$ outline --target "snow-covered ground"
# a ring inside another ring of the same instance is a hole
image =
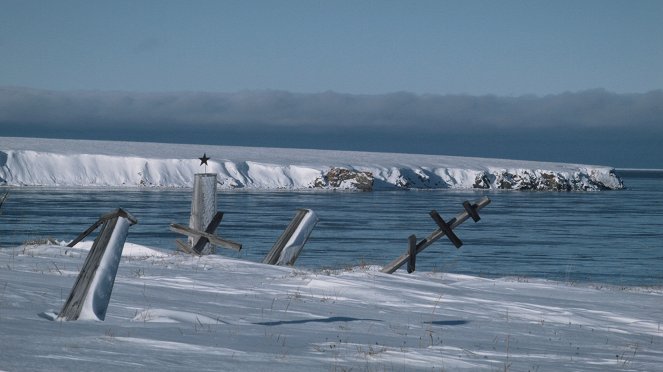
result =
[[[217,255],[197,257],[126,243],[105,321],[51,321],[43,314],[58,311],[65,302],[92,242],[82,242],[81,247],[69,248],[59,245],[29,245],[0,250],[0,370],[97,370],[327,371],[496,370],[527,371],[656,371],[663,367],[663,291],[659,288],[620,288],[576,285],[519,278],[493,280],[474,277],[428,272],[381,274],[376,267],[355,267],[337,271],[307,271],[226,258]]]
[[[192,187],[194,173],[209,172],[218,173],[220,188],[275,189],[301,190],[306,189],[356,189],[360,190],[449,188],[468,189],[474,188],[579,191],[623,188],[622,182],[611,167],[583,165],[429,155],[241,147],[200,145],[185,145],[127,142],[61,140],[0,137],[0,184],[22,186],[86,187],[90,186],[133,187]],[[201,167],[198,158],[205,153],[211,157],[208,167]]]

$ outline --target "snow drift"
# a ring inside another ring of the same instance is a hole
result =
[[[239,147],[118,142],[5,138],[0,138],[0,184],[15,186],[85,187],[92,186],[125,187],[161,187],[184,188],[192,186],[195,173],[203,172],[197,158],[204,152],[212,157],[204,171],[218,174],[219,188],[269,190],[279,189],[296,190],[319,189],[365,191],[399,189],[497,189],[575,191],[587,191],[623,188],[623,183],[611,167],[568,164],[444,156],[338,151]]]
[[[88,251],[56,245],[28,245],[0,250],[0,369],[11,371],[126,371],[131,370],[190,371],[498,371],[657,371],[663,363],[663,335],[660,324],[663,314],[660,288],[594,286],[523,278],[488,279],[455,274],[426,272],[383,274],[375,266],[354,267],[336,271],[311,271],[232,259],[216,255],[197,257],[176,253],[165,254],[159,247],[135,246],[135,253],[125,248],[105,321],[55,322],[40,318],[38,313],[60,307]]]

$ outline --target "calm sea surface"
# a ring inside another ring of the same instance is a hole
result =
[[[461,212],[463,200],[475,201],[486,194],[493,202],[481,211],[482,220],[478,223],[469,220],[455,230],[466,245],[457,250],[445,237],[417,256],[417,270],[453,272],[490,277],[514,276],[543,278],[571,282],[591,282],[618,285],[663,286],[663,174],[625,174],[623,178],[628,190],[585,193],[494,191],[409,191],[364,193],[344,192],[218,192],[218,209],[226,213],[218,231],[223,237],[242,243],[244,248],[240,253],[219,249],[218,254],[260,262],[299,208],[315,209],[320,219],[295,266],[309,268],[341,268],[363,264],[384,265],[406,251],[408,235],[415,234],[420,239],[430,234],[436,226],[427,213],[434,208],[447,220]],[[71,240],[93,223],[100,215],[119,207],[127,209],[140,221],[130,228],[128,241],[164,249],[175,249],[174,239],[183,237],[170,231],[168,225],[174,222],[189,224],[191,190],[5,188],[1,192],[10,192],[0,214],[0,247],[7,249],[29,240],[50,237],[60,240]]]

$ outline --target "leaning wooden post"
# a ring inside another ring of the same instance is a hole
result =
[[[296,261],[308,239],[313,229],[319,220],[316,213],[310,209],[299,209],[291,222],[278,239],[270,251],[263,260],[263,263],[267,264],[285,266],[285,265],[292,266]]]
[[[104,320],[111,295],[115,279],[129,227],[138,222],[130,213],[122,209],[118,209],[108,214],[104,215],[93,226],[97,227],[103,223],[103,227],[93,244],[67,300],[58,316],[58,320]],[[90,234],[89,228],[86,232]]]
[[[191,213],[189,227],[194,230],[203,231],[210,223],[216,214],[217,202],[216,194],[217,188],[217,173],[200,173],[194,175],[193,196],[192,195]],[[188,240],[190,246],[194,247],[198,239],[190,236]]]

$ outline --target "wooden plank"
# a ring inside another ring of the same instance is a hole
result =
[[[463,243],[458,237],[452,230],[449,225],[450,224],[453,223],[453,219],[449,221],[449,224],[444,221],[437,211],[433,210],[430,213],[430,215],[439,227],[445,234],[454,245],[457,249],[461,247]]]
[[[107,220],[99,218],[101,219],[98,220],[87,229],[79,235],[66,246],[70,247],[74,247],[74,246],[85,238],[97,228]]]
[[[308,212],[308,210],[304,209],[299,209],[294,217],[290,223],[281,235],[272,248],[264,258],[263,263],[272,265],[276,264],[286,243],[290,240],[294,232]]]
[[[190,246],[186,243],[178,239],[175,240],[177,246],[179,250],[185,253],[191,254],[195,254],[195,252],[193,251],[191,246]]]
[[[170,229],[175,232],[179,233],[195,238],[206,237],[211,244],[225,248],[240,251],[243,245],[229,240],[223,239],[215,235],[200,231],[192,229],[186,226],[179,224],[171,224]]]
[[[212,219],[204,231],[209,234],[213,234],[219,225],[223,217],[223,212],[216,212]],[[201,255],[204,248],[209,241],[206,237],[200,237],[193,246],[193,250],[196,254]]]
[[[198,255],[202,255],[203,250],[208,243],[209,243],[209,239],[201,236],[196,241],[196,242],[192,248],[191,246],[191,251],[196,254]]]
[[[407,272],[410,273],[414,272],[416,268],[416,252],[417,248],[416,237],[415,235],[410,235],[408,239],[408,259]]]
[[[130,226],[138,223],[138,221],[132,214],[125,210],[121,208],[118,208],[116,212],[118,216],[125,218],[130,222]]]
[[[111,219],[119,216],[128,219],[132,225],[138,222],[136,218],[127,211],[121,208],[119,208],[103,215],[92,225],[87,229],[79,235],[66,246],[73,247],[94,231],[98,226]]]
[[[416,253],[418,254],[432,244],[437,240],[445,235],[442,230],[438,229],[426,238],[418,243]],[[382,268],[381,272],[390,274],[394,272],[404,264],[406,263],[409,257],[409,253],[405,253]],[[470,217],[468,211],[463,211],[454,218],[453,223],[450,224],[450,228],[453,229],[464,222]],[[477,211],[488,205],[491,202],[489,198],[484,196],[475,203]]]
[[[108,213],[104,214],[100,217],[100,220],[109,220],[119,215],[121,209],[116,209]]]
[[[477,211],[476,206],[477,205],[473,205],[468,201],[464,201],[463,204],[464,209],[466,210],[475,223],[479,221],[480,217]]]

